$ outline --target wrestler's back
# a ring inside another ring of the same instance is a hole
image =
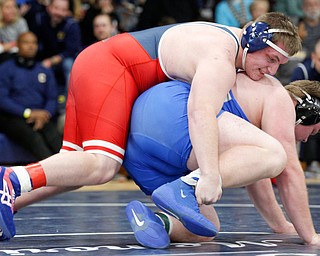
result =
[[[267,112],[277,111],[277,107],[280,101],[284,104],[292,104],[290,98],[288,94],[281,83],[274,77],[265,75],[265,77],[259,81],[258,85],[256,81],[251,80],[247,75],[243,74],[237,74],[237,81],[236,85],[232,88],[233,94],[239,104],[252,124],[259,128],[263,127],[262,126],[261,121],[263,116]]]
[[[200,61],[217,59],[218,55],[228,66],[230,64],[235,65],[235,61],[238,47],[233,36],[224,30],[215,26],[219,24],[203,22],[196,22],[192,23],[187,23],[167,30],[162,39],[159,52],[162,67],[167,74],[172,78],[191,83],[194,76],[196,67]],[[241,30],[237,28],[227,28],[231,31],[239,38],[240,36]]]

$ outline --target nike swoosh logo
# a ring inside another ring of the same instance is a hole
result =
[[[182,198],[186,198],[187,196],[184,194],[182,189],[180,190],[181,196]]]
[[[140,221],[133,209],[131,209],[134,219],[137,225],[140,227],[144,225],[145,221]]]

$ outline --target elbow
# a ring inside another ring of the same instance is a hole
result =
[[[270,176],[275,177],[281,174],[285,169],[286,168],[288,159],[287,156],[286,152],[280,143],[277,141],[275,146],[272,151],[274,161],[273,162],[274,167],[270,169],[274,171],[273,172]]]
[[[204,120],[208,121],[216,118],[217,114],[214,107],[212,105],[208,105],[204,104],[203,105],[197,106],[192,106],[188,105],[188,116],[189,122],[191,121],[196,123],[199,122],[203,122]]]

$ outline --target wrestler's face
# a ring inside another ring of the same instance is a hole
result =
[[[280,64],[284,64],[288,62],[288,58],[283,55],[271,47],[267,47],[263,49],[252,53],[248,53],[246,59],[245,64],[245,68],[246,72],[250,78],[256,81],[262,79],[264,76],[264,74],[275,75],[278,69]],[[284,50],[285,50],[282,43],[278,43],[277,45]]]
[[[316,123],[318,124],[308,126],[302,125],[300,124],[295,127],[295,133],[296,141],[298,142],[302,142],[300,141],[306,142],[308,139],[308,137],[316,134],[319,133],[320,127],[320,123]]]

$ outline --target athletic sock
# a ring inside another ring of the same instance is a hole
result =
[[[196,186],[198,179],[199,181],[200,174],[200,170],[199,168],[195,170],[188,174],[188,175],[181,177],[181,180],[185,183],[191,186]]]
[[[42,167],[39,162],[38,163],[32,164],[25,166],[25,168],[29,175],[30,176],[31,184],[33,190],[41,187],[46,186],[46,176],[44,171]]]
[[[46,177],[43,169],[39,162],[34,164],[32,164],[25,166],[19,166],[11,167],[12,171],[9,176],[13,186],[15,190],[16,196],[18,196],[22,193],[31,191],[32,190],[46,185]]]
[[[156,212],[155,214],[161,221],[165,229],[169,236],[171,234],[172,230],[172,222],[168,214],[167,214],[163,212]]]
[[[181,180],[185,183],[191,186],[195,187],[200,177],[200,170],[199,168],[195,170],[188,174],[188,175],[181,177]],[[219,175],[220,185],[221,187],[222,185],[222,180],[221,175]]]

